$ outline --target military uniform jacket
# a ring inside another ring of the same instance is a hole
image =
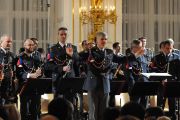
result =
[[[37,56],[34,54],[32,53],[29,57],[26,53],[22,52],[18,57],[18,61],[16,67],[17,67],[16,70],[16,75],[19,81],[19,89],[21,89],[24,84],[27,80],[28,78],[28,74],[30,73],[34,73],[38,68],[39,67],[41,67],[41,59],[40,61],[39,56]]]
[[[80,76],[86,77],[88,69],[87,68],[89,53],[90,52],[85,50],[80,52],[79,53],[79,58],[80,56],[79,65],[79,70]]]
[[[0,88],[0,96],[6,99],[6,98],[9,99],[6,97],[13,97],[10,95],[15,94],[14,83],[14,76],[13,71],[14,73],[15,67],[14,54],[12,52],[8,51],[5,52],[1,47],[0,52],[0,63],[2,66],[3,70],[2,70],[4,74],[4,78],[1,83]]]
[[[113,51],[110,49],[104,49],[104,51],[101,50],[97,47],[93,47],[90,51],[88,67],[87,74],[87,79],[86,79],[83,87],[84,89],[89,91],[90,90],[95,90],[103,88],[104,93],[109,93],[110,91],[110,85],[109,74],[111,70],[114,66],[113,62]]]
[[[63,48],[58,42],[57,44],[51,47],[50,50],[50,57],[48,61],[45,66],[45,71],[51,71],[53,74],[52,78],[53,77],[55,77],[55,79],[62,77],[65,73],[63,70],[63,67],[67,65],[69,63],[70,63],[71,69],[71,70],[67,75],[66,77],[75,77],[76,74],[75,73],[76,70],[74,69],[78,69],[76,68],[78,67],[74,68],[74,64],[79,64],[75,62],[78,62],[79,58],[78,52],[77,51],[77,47],[73,45],[72,44],[73,50],[73,54],[71,58],[70,56],[66,54],[66,52],[65,48]]]
[[[129,53],[129,55],[127,57],[128,60],[127,61],[126,70],[127,68],[126,73],[126,75],[128,83],[129,88],[130,92],[133,87],[135,83],[135,82],[139,81],[143,82],[147,82],[148,80],[140,74],[143,72],[145,73],[149,72],[148,70],[148,66],[146,57],[144,55],[137,57],[135,57],[133,53]]]
[[[166,73],[167,72],[174,76],[174,79],[179,79],[180,77],[180,58],[178,54],[177,54],[173,52],[169,54],[171,55],[166,56],[165,54],[161,52],[162,53],[160,53],[153,57],[155,58],[152,59],[152,63],[151,70],[153,72],[164,73],[164,72]]]

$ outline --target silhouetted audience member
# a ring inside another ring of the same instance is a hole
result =
[[[130,102],[126,103],[121,109],[121,113],[120,111],[121,115],[121,116],[128,115],[134,116],[142,120],[144,120],[145,110],[143,106],[137,103],[133,102]]]
[[[119,117],[119,118],[115,120],[141,120],[138,118],[133,116],[127,115],[125,116]]]
[[[58,118],[52,115],[47,114],[47,115],[42,116],[40,120],[58,120]]]
[[[149,107],[151,108],[147,108],[145,112],[145,120],[155,120],[159,117],[164,115],[164,114],[163,110],[159,107]]]
[[[118,108],[112,107],[108,107],[110,108],[106,108],[104,112],[103,119],[104,120],[116,120],[120,115],[120,110]]]
[[[158,117],[157,120],[171,120],[169,117],[165,116],[160,116],[162,117]]]
[[[5,109],[4,107],[0,106],[0,117],[4,120],[8,120],[8,114]]]
[[[59,119],[62,120],[73,120],[73,113],[74,109],[72,103],[65,99],[61,98],[58,98],[54,99],[49,103],[48,108],[48,112],[50,115],[54,115],[55,116]]]

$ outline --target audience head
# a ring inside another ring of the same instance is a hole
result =
[[[0,106],[0,118],[4,119],[2,120],[7,120],[8,118],[8,114],[4,107]]]
[[[65,99],[61,98],[57,98],[53,100],[49,103],[48,108],[48,113],[51,115],[53,115],[57,117],[58,119],[63,120],[72,120],[73,118],[73,113],[74,109],[72,103]]]
[[[106,108],[104,112],[103,119],[104,120],[116,120],[120,115],[120,110],[118,108],[112,107],[113,108],[109,107],[111,108]]]
[[[60,42],[64,44],[65,44],[67,38],[67,34],[68,30],[66,27],[60,27],[58,30],[58,37]]]
[[[40,120],[58,120],[58,118],[52,115],[50,115],[46,114],[48,115],[42,116]]]
[[[158,117],[157,120],[171,120],[169,117],[165,116],[160,116],[162,117]]]
[[[164,114],[163,110],[159,107],[149,107],[151,108],[147,108],[145,112],[145,120],[155,120],[159,117],[164,115]]]
[[[141,120],[138,118],[133,116],[127,115],[123,116],[122,116],[117,119],[118,120]]]
[[[121,116],[128,115],[134,116],[142,120],[144,119],[145,111],[144,107],[137,103],[133,102],[129,102],[125,104],[121,109]]]

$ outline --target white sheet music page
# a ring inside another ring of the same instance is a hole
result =
[[[171,74],[167,73],[142,73],[140,74],[148,78],[149,78],[153,76],[156,77],[154,76],[161,77],[168,77],[173,76]]]

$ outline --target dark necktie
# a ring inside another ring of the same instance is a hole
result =
[[[166,54],[165,58],[168,63],[169,60],[169,56],[167,55]]]
[[[66,50],[66,45],[65,46],[64,44],[63,49]]]

